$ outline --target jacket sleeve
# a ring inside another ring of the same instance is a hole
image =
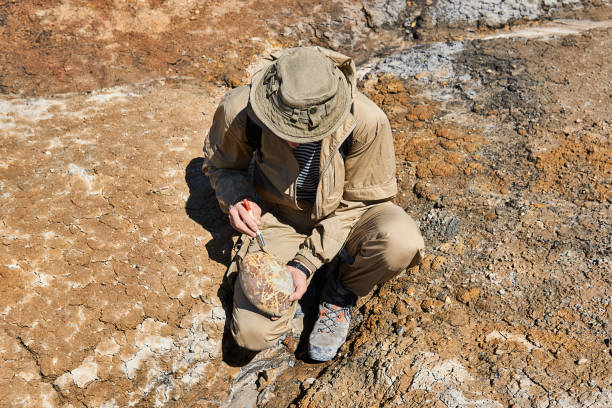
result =
[[[255,190],[248,176],[248,169],[253,152],[247,141],[245,133],[246,119],[246,105],[244,93],[248,96],[248,89],[236,88],[228,93],[222,101],[215,112],[212,124],[204,144],[204,159],[203,170],[209,178],[221,208],[226,214],[232,206],[244,198],[255,199]]]
[[[344,195],[338,207],[329,215],[316,224],[310,236],[306,237],[295,258],[313,271],[332,260],[335,255],[341,250],[350,232],[361,216],[372,206],[384,201],[390,200],[397,192],[395,158],[392,135],[388,119],[383,112],[368,100],[373,106],[367,106],[368,111],[362,113],[363,120],[355,127],[353,144],[345,162],[345,172]]]

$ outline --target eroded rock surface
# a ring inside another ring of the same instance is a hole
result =
[[[607,86],[612,70],[595,68],[599,63],[612,68],[610,27],[562,38],[468,41],[417,47],[382,60],[361,85],[390,116],[395,136],[401,191],[397,201],[419,220],[429,251],[420,267],[380,288],[371,298],[362,300],[352,333],[337,359],[328,364],[306,389],[294,386],[289,398],[277,396],[267,406],[338,407],[350,398],[354,406],[422,406],[485,407],[501,406],[606,407],[612,404],[610,330],[611,274],[612,124],[606,112],[612,107]],[[276,384],[295,384],[303,373],[287,370]],[[284,394],[276,385],[269,392]]]

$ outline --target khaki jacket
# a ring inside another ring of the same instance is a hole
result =
[[[369,99],[357,91],[353,91],[353,109],[343,124],[335,133],[322,141],[321,150],[318,188],[315,201],[310,214],[315,226],[296,254],[296,259],[303,263],[313,271],[331,260],[341,249],[351,230],[361,215],[373,204],[392,198],[397,191],[393,142],[389,121],[384,113]],[[205,158],[203,168],[210,180],[223,211],[228,212],[231,207],[245,198],[254,199],[257,193],[266,204],[285,206],[299,210],[296,181],[299,167],[291,149],[285,141],[263,129],[260,152],[255,157],[253,178],[249,177],[249,166],[253,157],[253,152],[246,139],[246,124],[249,87],[243,86],[229,91],[216,110],[204,147]],[[352,131],[354,137],[347,158],[343,158],[338,149]],[[349,82],[355,86],[352,75]]]

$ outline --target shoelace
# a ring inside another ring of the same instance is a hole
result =
[[[332,307],[329,307],[327,305],[323,307],[319,314],[319,319],[320,323],[325,327],[321,328],[318,328],[318,332],[323,333],[335,333],[335,328],[339,323],[344,321],[347,315],[350,320],[351,314],[351,307],[342,307],[335,305],[328,305]]]

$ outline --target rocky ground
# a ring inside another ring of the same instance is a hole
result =
[[[360,407],[404,405],[411,407],[612,407],[612,281],[612,9],[607,2],[588,1],[480,2],[443,0],[434,1],[296,2],[165,0],[96,2],[31,0],[0,2],[0,159],[0,406],[55,407],[193,406]],[[304,360],[293,339],[255,356],[236,349],[228,339],[226,314],[231,294],[222,278],[229,261],[233,235],[201,170],[201,146],[216,104],[229,87],[247,82],[261,56],[268,51],[296,44],[321,44],[356,56],[361,74],[360,88],[388,113],[394,132],[400,193],[396,199],[420,224],[428,248],[424,263],[359,300],[350,337],[335,361],[317,365]]]

